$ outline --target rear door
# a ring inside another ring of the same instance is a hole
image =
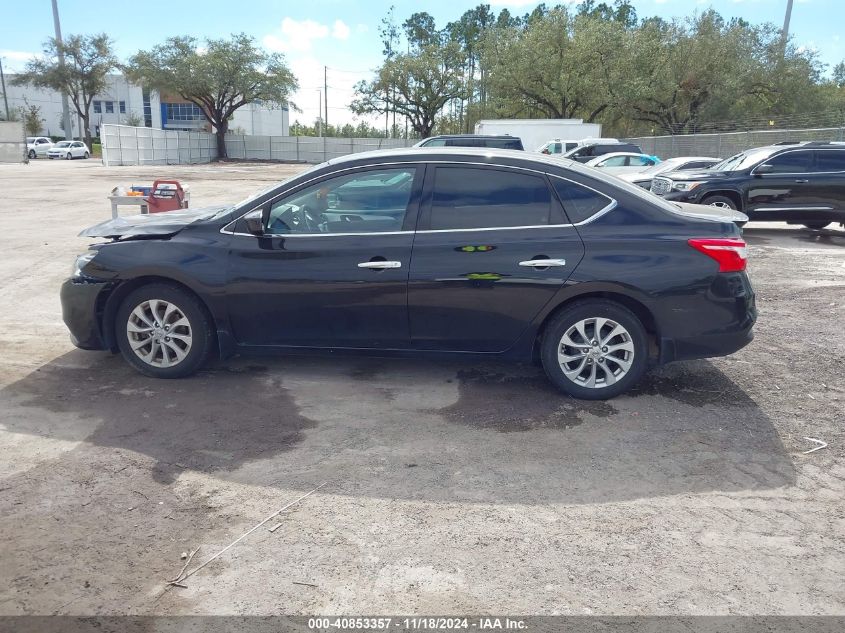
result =
[[[815,188],[818,198],[819,206],[829,205],[839,212],[845,212],[845,149],[817,149],[816,154],[816,160],[814,177],[818,183]]]
[[[419,227],[415,237],[409,282],[408,299],[411,344],[416,349],[483,352],[501,352],[512,346],[534,318],[568,278],[583,256],[584,248],[576,230],[565,218],[562,208],[543,173],[510,167],[451,164],[428,167]]]

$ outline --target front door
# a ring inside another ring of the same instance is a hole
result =
[[[764,173],[757,172],[760,166],[751,171],[754,177],[750,184],[747,196],[747,210],[751,220],[766,220],[783,221],[802,217],[804,212],[818,204],[814,191],[817,183],[813,175],[813,150],[797,150],[782,153],[766,160],[764,164],[769,166]]]
[[[239,344],[253,346],[285,346],[399,349],[408,347],[407,280],[423,169],[413,166],[362,169],[328,177],[264,205],[265,236],[241,234],[233,235],[227,289],[228,310],[233,334]]]
[[[412,344],[416,349],[481,352],[501,352],[512,346],[534,318],[565,282],[583,256],[583,246],[575,228],[568,224],[544,174],[514,168],[449,165],[429,168],[420,226],[415,239],[410,273],[408,302]]]

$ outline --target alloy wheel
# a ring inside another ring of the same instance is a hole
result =
[[[634,345],[631,335],[625,327],[609,318],[594,317],[581,320],[575,323],[565,332],[558,346],[558,361],[565,377],[574,383],[583,387],[598,389],[612,385],[620,380],[630,371],[634,357]]]
[[[709,203],[709,206],[712,206],[725,209],[734,209],[729,204],[721,201],[719,201],[715,202]]]
[[[193,342],[191,325],[181,308],[170,302],[159,299],[151,299],[142,302],[133,309],[127,321],[126,330],[129,343],[135,354],[145,363],[153,367],[164,368],[175,366],[184,360],[190,351]]]

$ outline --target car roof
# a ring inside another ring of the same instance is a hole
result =
[[[611,152],[596,157],[596,159],[602,159],[602,160],[613,157],[626,156],[635,157],[639,157],[643,156],[651,158],[653,155],[637,152]]]
[[[331,159],[324,164],[328,166],[334,166],[348,164],[351,168],[356,163],[366,164],[381,160],[386,163],[401,162],[435,162],[456,160],[470,163],[482,158],[486,163],[493,159],[501,160],[505,164],[517,166],[521,165],[543,171],[550,171],[562,169],[571,170],[594,180],[596,170],[587,167],[576,161],[564,158],[559,155],[549,155],[508,149],[459,147],[410,147],[408,148],[386,149],[355,153]]]
[[[440,135],[429,137],[424,140],[439,139],[501,139],[514,140],[518,138],[508,134],[502,135],[490,135],[468,134],[448,134],[444,135]]]

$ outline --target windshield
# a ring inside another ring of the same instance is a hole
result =
[[[63,141],[56,144],[56,147],[62,148],[63,147],[68,147],[72,144],[71,143],[67,141]]]
[[[751,167],[766,158],[777,150],[769,148],[761,148],[739,153],[707,169],[713,171],[727,172],[744,170]]]

